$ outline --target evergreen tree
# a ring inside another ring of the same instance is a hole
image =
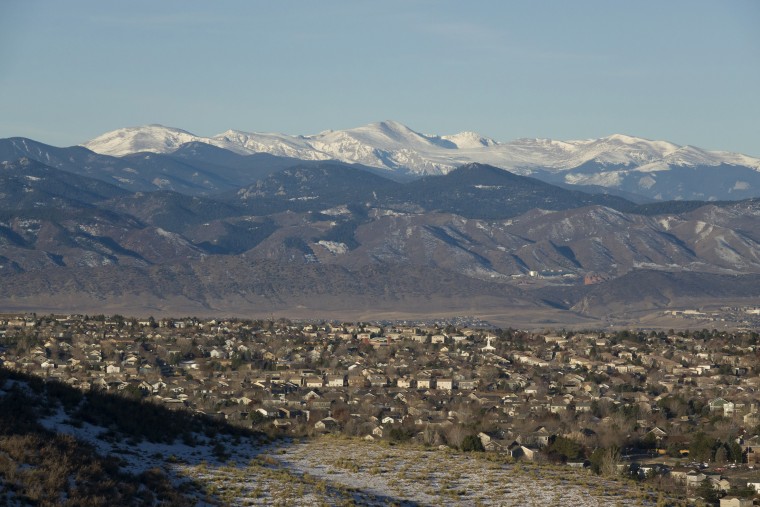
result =
[[[475,435],[469,435],[464,438],[462,445],[462,451],[484,451],[484,448],[480,439]]]
[[[715,463],[717,464],[721,464],[721,465],[726,463],[728,457],[728,453],[725,446],[722,445],[716,450],[715,455]]]
[[[714,487],[710,479],[706,478],[702,482],[698,487],[695,492],[696,496],[700,497],[709,505],[717,505],[719,501],[718,493]]]

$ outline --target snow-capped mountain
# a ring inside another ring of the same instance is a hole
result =
[[[82,145],[97,153],[115,156],[122,156],[139,152],[170,153],[176,150],[183,144],[195,141],[202,141],[204,139],[181,129],[166,127],[156,124],[139,127],[131,127],[119,129],[105,133]]]
[[[404,168],[414,173],[425,174],[445,173],[456,167],[471,162],[486,163],[518,172],[528,172],[534,168],[567,170],[592,162],[609,166],[624,166],[642,171],[665,170],[666,166],[739,165],[760,170],[760,160],[748,156],[725,152],[710,152],[689,146],[681,146],[665,141],[655,141],[618,134],[598,139],[561,141],[548,139],[523,139],[501,143],[472,132],[439,136],[421,134],[395,121],[383,121],[352,129],[324,132],[309,136],[271,133],[252,133],[230,130],[212,137],[200,137],[183,130],[155,125],[125,128],[106,133],[82,145],[98,153],[115,156],[139,152],[171,153],[187,142],[202,142],[243,154],[264,153],[310,160],[332,159],[390,169]]]
[[[441,136],[422,134],[394,121],[384,121],[346,130],[326,131],[313,135],[293,135],[274,133],[250,133],[232,130],[210,137],[197,136],[182,130],[155,125],[122,129],[104,134],[83,145],[96,153],[119,156],[142,151],[171,154],[186,142],[202,142],[245,155],[263,153],[307,160],[335,160],[421,176],[443,174],[467,163],[484,163],[525,175],[531,175],[556,183],[602,186],[640,194],[657,199],[733,199],[760,194],[760,159],[734,153],[704,150],[694,147],[618,134],[596,139],[563,141],[548,139],[520,139],[508,142],[499,142],[472,132]],[[697,180],[721,180],[720,188],[695,186]]]

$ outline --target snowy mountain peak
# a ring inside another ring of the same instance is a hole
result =
[[[602,138],[604,140],[619,142],[625,144],[636,144],[644,142],[651,142],[649,140],[637,137],[627,135],[623,134],[612,134],[612,135]]]
[[[414,133],[410,128],[403,124],[399,122],[392,120],[384,120],[384,121],[372,123],[364,127],[360,127],[358,128],[374,129],[386,132],[393,133],[399,133],[403,134]]]
[[[240,135],[245,133],[241,131],[232,129],[227,130],[213,137],[216,138],[225,138],[229,139],[234,138]]]
[[[473,149],[496,146],[499,143],[492,139],[484,137],[477,133],[469,131],[465,131],[454,135],[447,135],[441,136],[441,139],[454,144],[457,149]]]
[[[146,152],[165,153],[174,151],[185,143],[202,140],[197,136],[184,130],[156,124],[143,126],[122,128],[105,133],[87,142],[83,146],[95,152],[115,156],[121,156],[138,152]]]
[[[395,147],[407,145],[421,144],[426,145],[431,144],[429,138],[419,133],[400,123],[393,121],[387,120],[380,122],[374,123],[344,131],[335,131],[325,138],[334,137],[342,132],[358,141],[366,143],[375,143],[379,149],[389,149]]]

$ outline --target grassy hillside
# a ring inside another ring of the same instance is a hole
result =
[[[218,440],[217,447],[208,446],[209,459],[225,459],[224,444],[225,439],[252,436],[232,427],[182,411],[174,411],[118,395],[94,392],[85,394],[58,382],[45,382],[38,378],[0,369],[0,504],[6,505],[75,506],[184,505],[200,503],[213,504],[218,502],[204,493],[201,485],[192,479],[178,480],[164,464],[171,461],[166,449],[176,447],[181,439],[183,446],[208,444],[213,439]],[[152,448],[155,460],[145,460],[140,454]]]

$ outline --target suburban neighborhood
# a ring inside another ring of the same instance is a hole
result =
[[[228,319],[138,319],[119,316],[51,315],[0,315],[0,366],[62,382],[83,391],[102,390],[205,415],[276,436],[346,435],[362,439],[497,453],[516,461],[550,462],[604,474],[626,474],[668,491],[705,498],[716,505],[749,506],[760,492],[760,336],[756,332],[686,331],[543,332],[467,327],[461,324],[294,322],[284,319],[254,320]]]

